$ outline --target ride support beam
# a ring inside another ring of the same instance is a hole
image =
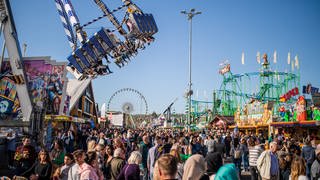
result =
[[[103,2],[100,0],[94,0],[94,1],[102,11],[108,18],[111,22],[116,28],[120,34],[124,36],[125,35],[127,34],[126,30],[124,29],[123,28],[119,22],[116,18],[111,12],[104,2]]]
[[[8,0],[0,0],[0,20],[3,27],[2,35],[3,35],[5,41],[8,54],[9,61],[12,71],[12,75],[21,77],[21,81],[25,82],[26,77],[24,73],[23,65],[23,61],[17,35],[16,28],[14,23],[10,5]],[[27,83],[22,83],[20,84],[15,84],[18,95],[19,96],[20,106],[23,114],[22,121],[30,121],[32,110],[32,106],[29,94],[27,87]]]

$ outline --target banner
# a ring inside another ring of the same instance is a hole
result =
[[[314,87],[313,88],[311,84],[307,84],[309,85],[303,86],[303,94],[311,94],[318,93],[319,92],[319,88]]]
[[[112,120],[111,118],[110,123],[114,126],[123,126],[124,116],[123,114],[113,114],[112,116]]]
[[[299,89],[296,87],[292,89],[285,94],[280,97],[280,102],[285,102],[291,99],[291,97],[298,95],[299,95]]]

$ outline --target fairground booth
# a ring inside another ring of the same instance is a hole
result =
[[[240,107],[239,107],[234,116],[235,124],[228,128],[232,130],[237,127],[240,132],[247,134],[262,134],[267,137],[269,135],[270,131],[269,125],[272,120],[272,110],[273,104],[271,103],[263,103],[259,101],[252,101],[244,106],[243,112],[241,115]]]
[[[284,135],[288,137],[292,137],[298,139],[309,137],[317,141],[320,141],[320,133],[319,129],[320,125],[320,109],[319,111],[320,103],[320,95],[318,92],[318,88],[315,88],[310,85],[303,86],[303,96],[299,96],[297,101],[293,104],[286,103],[287,99],[292,97],[289,95],[281,97],[281,101],[284,102],[279,109],[279,115],[276,122],[272,122],[270,125],[275,129],[275,133],[279,133]],[[312,99],[305,99],[309,96]]]

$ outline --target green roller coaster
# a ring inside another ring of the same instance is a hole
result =
[[[271,70],[266,54],[264,54],[263,59],[264,60],[258,72],[254,72],[239,74],[234,74],[231,72],[229,63],[224,63],[218,72],[224,77],[219,90],[215,90],[213,94],[213,101],[209,102],[209,101],[192,100],[192,115],[196,118],[208,114],[208,112],[225,116],[233,116],[238,107],[242,107],[246,104],[255,100],[259,101],[263,103],[269,102],[273,102],[274,110],[278,109],[280,103],[280,97],[295,87],[300,87],[300,75],[289,72],[279,72]],[[285,103],[292,103],[297,99],[292,98]],[[276,114],[277,110],[272,113]]]

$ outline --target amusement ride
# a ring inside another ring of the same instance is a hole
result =
[[[300,75],[292,72],[281,72],[271,69],[267,54],[263,54],[263,62],[260,63],[260,54],[257,60],[262,67],[256,72],[252,72],[237,74],[232,73],[230,63],[226,61],[220,64],[219,74],[221,75],[223,79],[219,90],[215,90],[213,93],[213,101],[192,100],[192,114],[194,118],[198,118],[202,116],[207,116],[212,113],[224,116],[234,116],[238,109],[242,112],[245,111],[245,105],[254,101],[258,101],[262,103],[272,103],[273,109],[274,109],[273,114],[277,116],[277,110],[285,101],[280,97],[289,91],[298,91],[294,94],[299,94],[300,80]],[[293,97],[285,100],[286,105],[295,102],[297,98]],[[293,63],[298,67],[298,58]]]
[[[67,66],[62,66],[61,72],[66,69],[77,79],[81,81],[94,78],[112,73],[109,66],[112,62],[121,69],[136,57],[139,52],[143,50],[155,40],[154,35],[158,30],[155,20],[152,14],[143,12],[137,5],[130,0],[122,0],[120,6],[112,10],[101,0],[94,0],[93,2],[101,12],[101,16],[93,19],[89,22],[81,23],[70,0],[54,0],[61,21],[71,50],[70,55],[66,58],[68,62]],[[41,121],[49,112],[46,106],[38,106],[34,101],[29,86],[30,82],[25,63],[21,53],[20,46],[9,0],[0,0],[1,25],[0,27],[1,33],[2,53],[0,61],[1,72],[0,77],[2,81],[1,88],[1,119],[13,119],[13,114],[17,114],[18,121],[0,121],[0,126],[20,126],[31,127],[31,132],[41,130]],[[107,19],[107,24],[102,23],[102,27],[91,35],[84,30],[101,19]],[[68,97],[60,94],[66,94],[59,91],[59,97],[60,107],[63,107],[62,103],[66,102]],[[132,104],[128,103],[122,107],[128,112],[132,112]],[[41,99],[42,104],[47,104],[45,99]],[[3,55],[9,55],[6,60]],[[66,115],[60,112],[56,115]],[[6,61],[6,67],[4,68],[4,61]],[[46,87],[42,87],[46,93]]]

